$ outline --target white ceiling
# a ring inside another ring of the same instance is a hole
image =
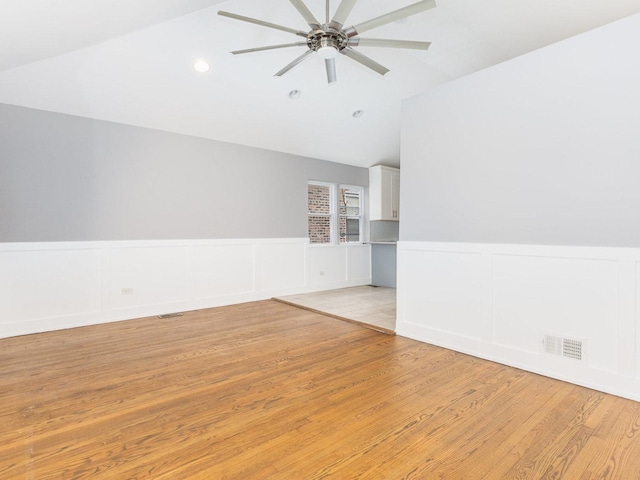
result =
[[[446,82],[640,11],[640,0],[439,0],[437,8],[366,33],[363,37],[433,41],[428,52],[359,47],[361,51],[392,70],[383,78],[342,55],[338,59],[338,83],[328,87],[322,60],[314,56],[279,79],[272,75],[302,53],[306,46],[233,57],[229,50],[300,41],[300,37],[218,16],[218,8],[302,30],[309,29],[289,0],[0,0],[0,102],[192,135],[366,167],[378,163],[395,164],[399,162],[401,100]],[[359,0],[347,24],[360,22],[413,3],[417,0]],[[196,74],[191,65],[196,58],[207,59],[213,67],[207,74]],[[304,0],[319,19],[324,16],[324,0]],[[295,88],[304,92],[300,100],[290,100],[286,94]],[[352,113],[362,108],[366,114],[355,120]],[[331,0],[333,11],[339,0]]]

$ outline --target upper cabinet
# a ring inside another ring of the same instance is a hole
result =
[[[374,221],[378,220],[399,221],[399,201],[400,173],[400,169],[384,166],[377,166],[369,168],[370,214],[370,220]]]

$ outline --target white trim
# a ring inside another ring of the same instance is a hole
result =
[[[359,190],[359,215],[341,215],[338,210],[338,223],[341,218],[350,219],[357,219],[359,222],[359,242],[345,242],[340,244],[359,244],[364,243],[364,236],[365,232],[364,225],[364,207],[365,187],[360,186],[339,184],[337,186],[338,197],[338,201],[337,205],[339,206],[339,193],[340,189]],[[340,243],[340,239],[338,237],[338,242]],[[345,209],[347,208],[345,203]]]
[[[370,245],[338,245],[326,250],[311,246],[307,238],[272,238],[268,239],[218,239],[36,243],[0,243],[0,287],[3,297],[0,307],[0,338],[190,310],[268,299],[272,297],[353,286],[371,284]],[[321,277],[310,270],[310,265],[320,265],[324,273]],[[132,289],[133,295],[123,295],[122,289]]]
[[[425,242],[400,241],[398,245],[398,307],[397,334],[555,378],[640,401],[640,317],[638,311],[640,300],[640,249],[627,248]],[[586,340],[586,362],[544,355],[536,339],[542,332]]]
[[[307,197],[307,220],[311,217],[328,217],[330,224],[330,243],[317,243],[314,245],[334,245],[338,243],[339,227],[337,216],[337,184],[333,183],[314,181],[307,181],[307,190],[310,185],[316,186],[329,187],[329,214],[310,212],[309,207],[308,194]]]

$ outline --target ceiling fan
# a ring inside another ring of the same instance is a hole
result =
[[[376,28],[408,17],[435,7],[435,0],[424,0],[361,23],[345,28],[344,24],[358,0],[342,0],[333,17],[330,19],[330,0],[326,0],[326,23],[320,23],[302,0],[289,0],[309,25],[310,31],[306,32],[292,28],[220,10],[218,14],[230,18],[290,33],[305,38],[305,41],[246,49],[230,52],[235,55],[285,48],[305,46],[309,48],[301,55],[275,74],[276,77],[283,75],[315,53],[325,60],[328,84],[337,82],[336,64],[335,60],[338,54],[342,54],[382,75],[389,73],[388,69],[367,56],[354,49],[354,47],[363,46],[427,50],[431,43],[418,41],[360,38],[360,34]]]

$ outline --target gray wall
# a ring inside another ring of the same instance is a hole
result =
[[[385,287],[396,288],[397,280],[397,248],[395,244],[391,245],[381,244],[372,244],[372,285]]]
[[[368,186],[368,173],[365,169],[165,132],[0,104],[0,242],[166,239],[269,238],[307,237],[306,186],[308,179]]]
[[[400,240],[640,247],[640,63],[637,48],[640,43],[640,14],[447,84],[405,102],[403,119],[401,197],[402,220],[400,228]]]
[[[380,242],[397,241],[399,238],[399,222],[395,221],[370,221],[370,238],[371,242]]]

